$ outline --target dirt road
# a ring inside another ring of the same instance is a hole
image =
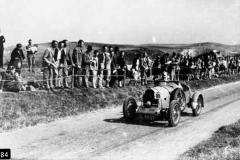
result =
[[[154,159],[154,158],[166,160],[171,159],[175,159],[182,153],[199,142],[210,137],[212,133],[220,127],[234,122],[240,118],[240,83],[235,83],[213,88],[203,91],[203,95],[205,100],[205,107],[202,113],[199,117],[191,117],[191,110],[186,110],[182,116],[180,124],[174,128],[169,128],[166,122],[162,122],[147,124],[126,124],[123,118],[121,105],[115,108],[102,110],[70,118],[47,124],[42,124],[35,126],[3,133],[0,134],[0,148],[10,148],[12,151],[12,157],[16,159],[64,159],[97,159]]]

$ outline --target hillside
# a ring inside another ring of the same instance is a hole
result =
[[[145,44],[137,45],[117,44],[107,44],[90,42],[86,42],[85,46],[92,45],[94,50],[98,49],[98,50],[102,48],[103,45],[116,46],[120,47],[121,50],[125,50],[127,52],[126,53],[125,57],[128,63],[132,63],[131,62],[137,53],[138,54],[140,50],[145,50],[147,51],[149,56],[153,59],[155,59],[157,55],[161,55],[165,53],[169,53],[171,54],[174,52],[179,53],[183,51],[184,50],[191,49],[196,50],[197,54],[198,55],[206,52],[206,50],[218,50],[227,55],[235,54],[239,55],[240,53],[240,45],[228,45],[217,43],[207,42],[203,43],[183,44]],[[45,49],[50,46],[50,42],[46,43],[42,43],[38,44],[39,46],[38,51],[36,55],[37,66],[40,66],[42,61],[42,56],[44,52]],[[10,53],[4,55],[5,64],[7,64],[10,59]],[[72,51],[77,44],[77,42],[69,42],[69,46]],[[14,49],[14,45],[10,47],[6,47],[5,50],[10,52]]]

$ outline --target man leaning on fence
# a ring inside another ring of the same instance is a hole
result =
[[[42,68],[43,66],[43,78],[45,87],[49,92],[49,89],[54,92],[55,90],[53,88],[53,75],[57,67],[55,63],[54,54],[55,56],[58,52],[58,42],[55,40],[53,40],[51,46],[45,50],[44,54],[42,60],[43,58]]]
[[[82,73],[82,56],[85,51],[84,50],[84,42],[83,40],[79,40],[78,43],[78,45],[74,48],[72,56],[74,71],[73,69],[74,73],[74,87],[79,88],[81,88],[81,76],[80,76]]]

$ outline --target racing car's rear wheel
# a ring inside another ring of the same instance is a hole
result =
[[[179,101],[180,105],[181,112],[182,111],[185,109],[186,105],[186,98],[184,92],[180,89],[178,88],[173,91],[171,100],[175,100]]]
[[[170,103],[169,112],[169,126],[173,127],[178,125],[179,121],[180,121],[181,113],[180,105],[179,101],[175,100],[174,100]]]
[[[131,97],[129,97],[126,99],[125,100],[123,104],[123,111],[124,117],[127,121],[131,121],[135,120],[137,113],[136,115],[137,104],[135,99]]]
[[[196,101],[197,105],[195,109],[192,109],[193,113],[193,116],[197,116],[201,114],[202,108],[204,105],[204,103],[202,95],[198,95],[197,102]]]

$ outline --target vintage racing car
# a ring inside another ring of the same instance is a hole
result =
[[[155,86],[146,90],[143,94],[141,94],[139,102],[135,99],[131,97],[126,98],[123,104],[123,110],[124,118],[128,121],[133,121],[140,116],[152,120],[167,120],[172,127],[177,126],[180,120],[181,112],[187,107],[192,109],[193,116],[197,116],[201,114],[202,109],[204,106],[204,100],[202,94],[198,92],[193,93],[187,85],[182,84],[178,81],[168,81],[158,80],[154,82]]]

